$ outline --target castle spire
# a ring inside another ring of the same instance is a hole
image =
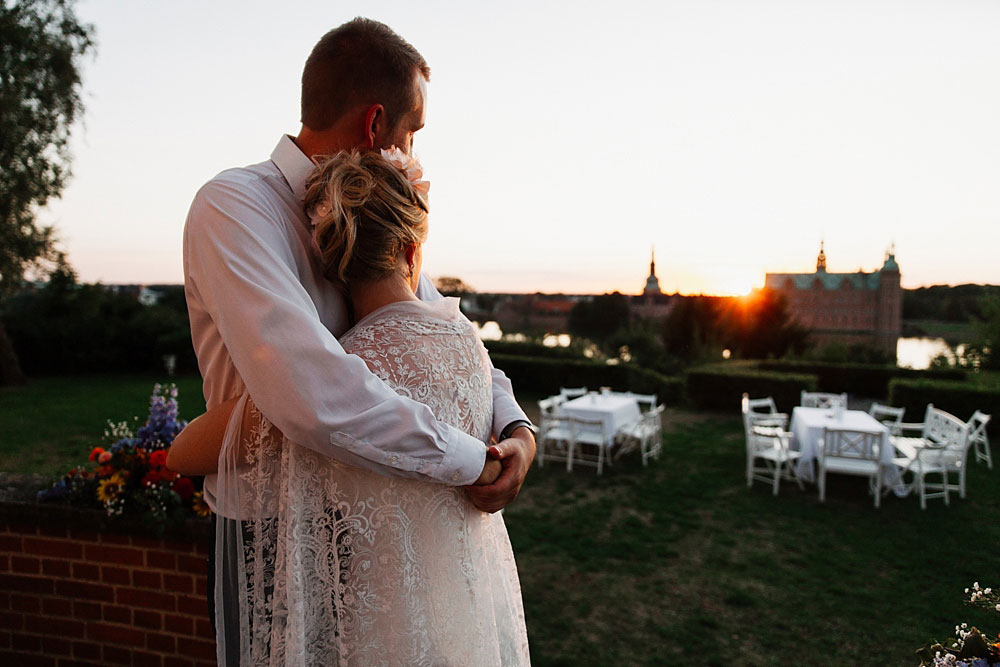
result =
[[[655,270],[655,246],[651,246],[651,250],[650,273],[647,279],[643,294],[648,295],[661,294],[661,290]]]
[[[817,259],[816,272],[826,272],[826,257],[824,249],[824,240],[821,240],[820,250]]]

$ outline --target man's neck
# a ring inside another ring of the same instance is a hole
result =
[[[345,116],[338,123],[331,127],[320,131],[313,130],[304,125],[300,129],[299,133],[293,140],[297,147],[310,159],[320,156],[333,155],[341,151],[362,147],[364,137],[359,137],[352,129],[359,125],[356,120]]]

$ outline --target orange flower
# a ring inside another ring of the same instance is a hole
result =
[[[95,462],[100,455],[106,451],[100,447],[95,447],[92,451],[89,456],[89,461]]]
[[[113,467],[109,465],[101,465],[95,470],[95,475],[99,477],[106,477],[112,474],[114,471]]]
[[[208,517],[211,511],[204,499],[203,491],[196,491],[192,497],[192,510],[200,517]]]
[[[97,491],[98,500],[102,502],[107,503],[115,499],[123,489],[124,480],[121,475],[116,473],[116,474],[100,482]]]

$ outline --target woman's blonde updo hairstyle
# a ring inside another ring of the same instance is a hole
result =
[[[428,206],[424,198],[407,179],[403,173],[377,152],[361,152],[353,149],[322,159],[306,181],[305,209],[313,216],[315,239],[321,252],[325,277],[347,295],[354,284],[386,278],[399,268],[399,259],[407,246],[421,243],[426,239]]]

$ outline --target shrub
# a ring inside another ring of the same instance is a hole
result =
[[[834,393],[846,392],[855,395],[877,398],[888,397],[890,381],[895,378],[927,378],[939,380],[965,380],[965,370],[957,369],[936,369],[921,371],[889,365],[877,365],[850,363],[816,362],[807,362],[783,360],[761,361],[758,366],[762,370],[767,371],[808,374],[817,376],[818,385],[817,390]]]
[[[556,394],[561,387],[574,387],[585,386],[594,390],[602,386],[609,386],[616,390],[629,390],[639,393],[655,393],[660,403],[675,404],[681,402],[683,395],[683,381],[678,378],[665,376],[651,370],[628,364],[609,365],[587,360],[547,359],[537,357],[496,354],[491,356],[495,365],[506,373],[514,385],[516,391],[544,394]]]
[[[951,413],[963,420],[968,420],[976,409],[993,416],[988,428],[991,434],[1000,434],[1000,388],[980,385],[967,382],[959,382],[924,379],[895,379],[890,383],[889,400],[892,405],[906,408],[905,422],[922,422],[927,404],[932,403],[936,407]]]
[[[526,341],[521,342],[498,340],[483,341],[491,355],[508,355],[534,357],[542,357],[552,359],[568,359],[585,360],[586,358],[582,351],[573,347],[548,347],[539,343]]]
[[[790,412],[791,407],[799,404],[801,390],[816,391],[818,384],[817,375],[807,374],[779,373],[752,369],[746,366],[727,365],[723,367],[710,366],[693,369],[686,374],[686,394],[689,402],[696,408],[705,409],[738,410],[743,393],[747,393],[752,397],[772,396],[780,409]]]

